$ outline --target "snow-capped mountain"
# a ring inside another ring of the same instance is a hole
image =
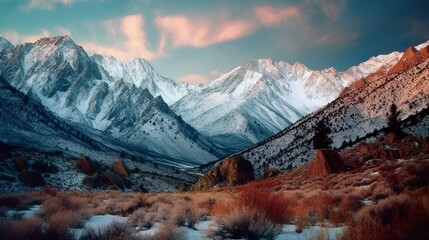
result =
[[[398,61],[402,53],[394,52],[387,55],[381,55],[371,58],[367,61],[351,68],[344,72],[339,72],[332,67],[319,71],[309,69],[301,63],[289,64],[283,61],[275,63],[270,59],[262,59],[251,61],[244,65],[237,68],[202,87],[190,92],[171,107],[175,112],[183,116],[184,120],[201,132],[215,139],[219,144],[226,142],[238,150],[256,143],[269,137],[295,122],[304,116],[324,106],[339,96],[343,89],[360,78],[366,77],[370,74],[392,66]]]
[[[311,114],[301,119],[291,126],[285,129],[269,139],[241,152],[240,155],[253,163],[257,174],[261,174],[265,167],[276,167],[280,169],[284,169],[301,165],[310,159],[315,153],[311,140],[314,134],[314,127],[319,121],[326,120],[332,132],[330,136],[333,141],[333,147],[339,147],[347,143],[373,136],[377,137],[381,134],[380,130],[387,126],[386,117],[392,103],[396,104],[400,112],[400,119],[406,120],[404,126],[406,131],[418,136],[427,136],[429,132],[429,55],[425,59],[421,59],[401,70],[375,80],[366,82],[357,89],[352,89],[326,106]],[[396,65],[401,65],[401,61],[416,58],[429,50],[428,45],[419,51],[411,51],[400,59],[392,68],[396,68]]]
[[[105,56],[94,54],[91,58],[99,65],[103,67],[107,74],[103,74],[103,78],[121,79],[126,83],[132,84],[139,88],[146,89],[154,96],[160,96],[169,106],[184,96],[188,91],[187,85],[178,85],[174,80],[164,77],[155,71],[151,65],[146,60],[139,58],[139,59],[120,61],[111,56]]]
[[[155,73],[147,62],[139,60],[118,65],[116,71],[107,63],[114,61],[111,57],[109,61],[98,56],[90,58],[81,46],[76,45],[70,37],[66,36],[43,38],[34,43],[27,43],[4,51],[0,57],[3,63],[0,67],[0,74],[13,86],[25,94],[41,101],[43,105],[60,117],[76,124],[76,128],[92,133],[88,128],[98,130],[97,139],[109,142],[105,144],[114,147],[118,144],[130,151],[147,159],[174,163],[193,164],[203,163],[214,160],[221,155],[210,141],[201,135],[174,113],[160,96],[154,98],[150,91],[163,95],[171,94],[170,101],[174,98],[174,94],[179,93],[181,88],[175,88],[175,83]],[[139,77],[147,69],[146,75]],[[112,144],[110,136],[116,140]],[[137,64],[134,68],[129,66]],[[147,77],[149,74],[155,78]],[[169,91],[168,84],[172,86]]]
[[[117,155],[113,150],[106,147],[96,141],[55,116],[37,101],[30,98],[13,87],[4,79],[0,76],[0,140],[15,145],[24,145],[28,148],[33,148],[45,151],[55,151],[61,149],[70,155],[74,156],[78,156],[84,152],[90,155],[101,155],[98,157],[105,157],[110,158],[109,155]]]

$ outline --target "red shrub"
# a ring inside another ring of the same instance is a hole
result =
[[[254,209],[263,212],[267,217],[269,219],[275,223],[286,223],[291,217],[291,208],[289,199],[285,198],[283,194],[279,193],[273,193],[264,189],[258,188],[254,185],[250,185],[246,187],[239,193],[237,201],[238,201],[238,206],[243,207],[249,209]]]

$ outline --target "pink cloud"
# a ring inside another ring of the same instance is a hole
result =
[[[41,33],[32,35],[24,35],[20,38],[22,39],[21,41],[25,43],[26,42],[35,42],[39,39],[44,37],[48,37],[51,36],[51,33],[48,31],[44,29],[43,29]]]
[[[247,36],[254,32],[257,27],[253,22],[244,20],[228,20],[212,19],[210,20],[202,18],[192,18],[187,16],[180,15],[176,16],[169,16],[157,17],[154,22],[161,31],[160,47],[166,45],[169,41],[173,47],[191,46],[200,48],[223,42],[234,40]]]
[[[300,12],[298,8],[296,7],[281,7],[281,8],[270,6],[259,6],[261,7],[256,7],[255,6],[254,11],[256,15],[259,20],[264,26],[271,27],[278,25],[282,23],[286,23],[292,19],[299,19],[300,17]]]
[[[204,84],[208,82],[208,79],[202,75],[196,74],[197,73],[192,73],[188,75],[186,75],[178,78],[176,79],[180,82],[188,83],[194,85]]]
[[[113,45],[107,45],[97,44],[90,42],[82,43],[86,50],[106,55],[114,56],[121,59],[144,58],[148,60],[154,59],[163,55],[163,53],[149,49],[146,35],[144,27],[144,19],[143,15],[130,15],[122,18],[104,21],[102,24],[113,41]]]

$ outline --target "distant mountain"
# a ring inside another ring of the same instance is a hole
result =
[[[283,61],[275,63],[270,59],[262,59],[251,61],[244,65],[237,68],[202,87],[190,92],[172,106],[172,109],[200,132],[211,137],[217,141],[220,146],[223,142],[229,146],[239,150],[266,139],[310,113],[324,106],[339,96],[343,89],[356,81],[375,72],[379,72],[383,69],[389,69],[397,63],[402,54],[397,51],[387,55],[381,55],[371,58],[367,61],[351,68],[344,72],[339,72],[332,67],[319,71],[309,69],[301,63],[289,64]]]
[[[392,74],[368,81],[362,81],[360,86],[348,91],[328,105],[301,119],[291,126],[283,130],[274,136],[239,153],[244,158],[251,161],[254,165],[257,174],[261,174],[264,168],[273,167],[284,169],[302,165],[314,155],[315,151],[312,146],[312,138],[314,134],[314,126],[325,118],[332,132],[330,136],[333,140],[333,147],[339,148],[344,145],[352,144],[358,140],[382,135],[381,130],[387,126],[386,117],[392,103],[396,104],[400,112],[400,118],[406,131],[418,136],[429,136],[429,58],[419,57],[429,50],[427,46],[421,46],[419,51],[412,48],[406,52],[399,62],[386,71]],[[410,59],[413,61],[402,68],[396,68],[403,65],[404,59]]]
[[[37,101],[33,100],[13,87],[4,79],[0,76],[0,140],[9,144],[26,146],[28,148],[32,148],[47,151],[56,151],[60,149],[72,156],[78,156],[84,153],[88,155],[101,155],[98,157],[106,157],[109,155],[118,155],[113,150],[104,146],[54,115]]]
[[[76,128],[91,135],[112,148],[121,148],[150,160],[188,165],[204,163],[211,161],[222,155],[211,142],[187,124],[170,109],[160,96],[164,95],[171,101],[181,91],[186,91],[186,88],[178,88],[174,82],[157,74],[145,60],[136,60],[132,62],[119,63],[112,58],[104,58],[99,56],[89,57],[82,47],[76,45],[70,37],[66,36],[43,38],[34,43],[28,43],[14,47],[7,45],[2,51],[0,73],[11,85],[32,98],[40,100],[42,104],[59,117],[75,124]],[[161,95],[154,98],[152,94]]]
[[[97,54],[90,56],[68,36],[42,38],[35,42],[14,46],[4,39],[0,37],[0,74],[12,86],[31,99],[38,101],[56,116],[99,143],[117,151],[125,151],[149,160],[184,166],[202,164],[212,161],[243,149],[268,138],[336,99],[339,95],[344,96],[387,74],[394,65],[399,64],[402,53],[396,52],[371,58],[367,61],[342,72],[329,68],[319,71],[311,70],[301,63],[289,64],[283,61],[276,63],[269,59],[253,60],[202,86],[189,86],[185,84],[178,84],[156,72],[148,62],[142,59],[123,61]],[[427,43],[416,47],[416,49],[424,49]]]

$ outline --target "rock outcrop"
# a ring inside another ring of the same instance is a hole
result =
[[[115,161],[112,167],[113,171],[117,173],[122,176],[128,177],[130,172],[128,167],[127,167],[125,163],[122,159],[119,159]]]
[[[206,174],[199,179],[191,188],[192,191],[202,190],[211,188],[217,185],[223,185],[227,186],[238,185],[246,183],[254,180],[254,170],[252,165],[249,161],[245,159],[240,156],[233,156],[225,159],[223,161],[220,165],[211,170]]]
[[[83,156],[77,161],[76,166],[80,171],[88,175],[92,175],[97,172],[97,167],[96,163],[91,160],[88,156]]]
[[[428,47],[426,47],[420,50],[420,51],[413,47],[409,47],[405,52],[401,58],[396,65],[395,65],[389,70],[388,74],[398,73],[412,66],[420,63],[424,60],[429,56],[428,51]]]
[[[342,171],[346,169],[345,164],[343,160],[339,154],[335,151],[330,149],[320,149],[316,151],[316,155],[309,163],[308,172],[308,176],[310,179],[320,177],[325,177],[333,173],[337,173]]]

